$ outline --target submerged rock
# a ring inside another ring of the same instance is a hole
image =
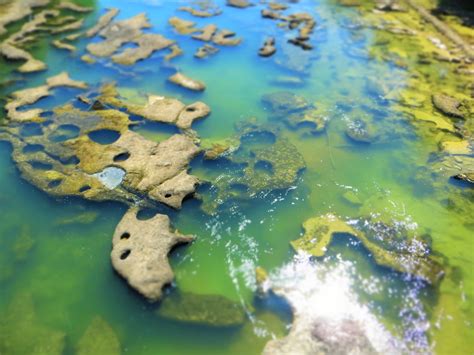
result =
[[[81,355],[99,354],[104,355],[117,355],[121,354],[121,347],[119,339],[110,325],[100,316],[96,316],[91,322],[79,341],[76,347],[76,354]]]
[[[5,312],[0,318],[0,353],[5,354],[37,354],[62,355],[65,348],[65,341],[66,335],[62,332],[50,328],[42,324],[37,316],[32,296],[28,293],[22,293],[14,296],[12,301]]]
[[[298,111],[302,111],[311,107],[311,106],[306,100],[306,99],[293,93],[286,91],[277,92],[263,95],[261,100],[264,105],[268,107],[271,112],[279,116],[287,115]]]
[[[346,135],[352,140],[358,143],[363,143],[368,144],[372,143],[376,140],[377,136],[375,132],[373,127],[365,120],[361,119],[356,119],[348,121],[346,131]]]
[[[168,255],[171,249],[178,244],[190,243],[195,237],[182,235],[178,232],[171,232],[169,218],[165,215],[159,214],[147,220],[138,220],[137,215],[138,209],[131,208],[124,216],[116,228],[113,238],[113,248],[111,254],[112,265],[119,274],[126,279],[128,284],[150,301],[154,302],[162,298],[162,289],[173,281],[174,275],[168,261]]]
[[[81,6],[69,1],[61,1],[58,6],[59,9],[68,10],[81,13],[85,13],[90,12],[94,10],[92,7],[87,7]]]
[[[175,84],[194,91],[204,91],[206,87],[204,83],[186,76],[183,74],[178,72],[168,78],[169,81]]]
[[[296,250],[304,251],[316,257],[323,257],[330,246],[333,237],[345,234],[357,238],[370,253],[378,265],[384,266],[400,272],[410,274],[423,280],[431,284],[437,284],[444,275],[443,266],[430,254],[427,246],[424,246],[421,240],[401,240],[401,246],[395,251],[385,249],[377,244],[375,241],[370,240],[366,234],[361,232],[332,214],[322,216],[309,219],[303,223],[304,236],[291,242],[292,247]]]
[[[204,295],[189,293],[178,293],[165,298],[158,309],[157,314],[162,317],[182,322],[215,327],[233,327],[242,325],[245,320],[245,313],[240,304],[232,301],[223,296],[217,295]]]

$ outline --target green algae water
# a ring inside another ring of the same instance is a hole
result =
[[[297,51],[287,42],[289,35],[272,20],[261,18],[262,3],[241,10],[216,1],[223,14],[203,19],[177,9],[188,2],[152,0],[80,1],[94,10],[84,15],[84,28],[90,27],[111,7],[119,8],[118,21],[146,12],[152,27],[146,33],[159,33],[178,42],[184,53],[167,63],[161,50],[130,67],[99,61],[93,65],[80,60],[88,43],[100,40],[80,38],[73,54],[50,45],[46,34],[31,45],[30,52],[49,66],[47,71],[27,74],[15,73],[16,63],[0,58],[2,81],[14,80],[0,88],[2,106],[13,91],[42,85],[48,77],[67,71],[71,78],[87,82],[91,91],[114,81],[121,96],[143,105],[147,94],[175,97],[186,104],[201,100],[211,107],[211,115],[192,124],[204,147],[238,136],[242,122],[264,128],[267,135],[241,136],[237,164],[222,159],[208,160],[202,152],[190,163],[190,173],[202,180],[194,198],[185,199],[179,211],[162,205],[144,212],[167,214],[180,233],[197,236],[191,244],[177,247],[168,257],[176,279],[164,292],[164,301],[152,304],[132,289],[114,270],[109,259],[114,231],[128,207],[118,202],[90,202],[77,197],[52,197],[23,178],[11,156],[13,147],[7,142],[0,142],[0,354],[111,353],[150,354],[260,354],[269,340],[286,337],[299,314],[308,314],[328,322],[349,318],[362,323],[377,352],[403,353],[469,354],[473,352],[474,289],[473,262],[474,209],[472,185],[437,175],[435,165],[442,136],[460,138],[450,118],[419,120],[410,112],[424,109],[423,104],[408,110],[400,105],[406,95],[422,102],[413,92],[413,80],[427,72],[434,83],[443,82],[449,94],[471,95],[450,73],[454,71],[453,62],[433,62],[428,69],[400,53],[393,60],[397,48],[387,48],[390,39],[375,26],[363,25],[369,1],[350,8],[330,0],[300,0],[284,13],[308,12],[315,20],[311,51]],[[313,217],[334,215],[352,227],[367,231],[396,254],[405,248],[397,238],[407,233],[424,242],[421,251],[410,245],[408,253],[434,255],[443,267],[443,277],[437,284],[377,261],[375,252],[349,232],[336,234],[321,257],[294,250],[289,243],[304,236],[303,223]],[[243,171],[254,155],[277,141],[295,148],[285,155],[275,154],[274,165],[254,169],[257,182],[269,178],[278,163],[288,170],[301,159],[305,167],[297,170],[297,178],[286,186],[242,194]],[[172,15],[195,22],[200,27],[211,23],[236,32],[243,42],[237,46],[221,46],[219,52],[203,61],[192,56],[202,43],[174,31],[167,21]],[[284,92],[302,98],[318,112],[320,125],[293,124],[265,103],[264,96]],[[192,299],[188,312],[220,313],[224,319],[243,314],[238,325],[212,325],[180,320],[178,315],[187,305],[163,312],[166,300]],[[130,129],[153,142],[162,142],[180,130],[172,125],[141,121]],[[60,88],[34,105],[48,111],[75,98],[82,91],[71,88]],[[166,79],[177,70],[206,84],[206,91],[194,92],[171,84]],[[269,274],[276,290],[263,296],[254,273],[257,268]],[[276,37],[277,53],[268,59],[256,55],[266,37]],[[472,140],[472,114],[464,122],[465,137]],[[360,126],[369,125],[370,143],[360,139]],[[419,79],[420,96],[427,83]],[[85,341],[94,344],[86,351],[81,346]],[[378,221],[390,222],[389,232]],[[20,26],[16,23],[7,28],[11,33]],[[440,120],[453,129],[439,128]],[[107,323],[103,326],[93,320],[98,317]],[[280,298],[276,288],[287,292]],[[3,111],[3,126],[9,126]],[[386,94],[379,86],[391,88]],[[298,350],[279,353],[299,354]],[[236,191],[222,188],[233,185]]]

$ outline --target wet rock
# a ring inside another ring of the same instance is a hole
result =
[[[178,293],[164,299],[159,308],[157,314],[162,317],[182,322],[215,327],[233,327],[242,325],[245,320],[245,313],[240,304],[232,301],[223,296],[217,295],[204,295],[189,293]]]
[[[38,87],[25,89],[11,93],[12,99],[5,106],[8,119],[19,122],[40,120],[42,119],[38,116],[44,111],[41,109],[18,110],[27,105],[31,105],[43,98],[51,95],[50,89],[61,87],[70,87],[80,89],[87,89],[87,84],[83,82],[71,80],[66,72],[63,72],[55,76],[48,78],[46,84]]]
[[[84,19],[79,19],[79,20],[69,23],[60,27],[57,27],[51,30],[52,35],[53,34],[56,34],[73,31],[80,29],[83,25],[84,23]]]
[[[297,46],[303,49],[304,50],[309,50],[313,49],[313,46],[305,40],[302,40],[298,38],[292,38],[294,39],[289,39],[288,42]]]
[[[461,103],[454,98],[447,95],[441,94],[433,94],[432,97],[432,102],[435,108],[436,108],[444,114],[451,117],[460,118],[464,118],[464,114],[460,110]]]
[[[259,55],[263,57],[269,57],[273,55],[276,51],[275,43],[275,39],[272,37],[266,39],[263,45],[260,49],[259,51]]]
[[[169,81],[175,84],[194,91],[204,91],[206,87],[204,83],[186,76],[183,74],[178,72],[168,78]]]
[[[288,7],[288,5],[283,3],[274,2],[270,2],[269,4],[268,2],[268,6],[271,10],[278,11],[286,10]]]
[[[0,35],[3,35],[6,31],[6,26],[9,24],[22,19],[32,14],[33,9],[40,7],[45,6],[49,4],[50,0],[20,0],[18,1],[13,1],[6,4],[6,8],[1,10],[3,11],[0,14]]]
[[[219,31],[213,36],[212,40],[215,44],[225,46],[235,46],[240,44],[242,40],[239,38],[235,37],[236,33],[225,29]]]
[[[81,6],[69,1],[61,1],[58,6],[58,8],[64,10],[68,10],[81,13],[85,13],[93,11],[93,9],[94,8],[90,7]]]
[[[204,46],[198,48],[194,55],[194,57],[201,59],[207,58],[212,55],[216,54],[219,50],[219,49],[209,44],[205,44]]]
[[[59,355],[63,353],[65,346],[65,333],[50,328],[42,324],[37,316],[32,296],[28,293],[21,293],[14,296],[6,311],[0,318],[0,352],[3,354],[44,354]]]
[[[211,111],[209,107],[205,103],[201,102],[196,102],[186,106],[179,114],[177,119],[176,124],[179,128],[185,129],[190,128],[193,122],[198,119],[201,119],[209,115]]]
[[[263,9],[262,8],[261,13],[262,18],[265,18],[275,20],[287,20],[287,18],[278,12],[269,10],[267,9]]]
[[[182,235],[178,232],[170,232],[170,222],[168,216],[159,214],[147,220],[137,220],[137,209],[130,209],[124,216],[115,230],[111,255],[112,265],[119,274],[126,279],[130,286],[152,302],[159,300],[162,296],[162,288],[173,281],[174,276],[168,261],[168,255],[171,249],[178,244],[191,242],[194,237]]]
[[[178,17],[171,17],[168,21],[169,24],[174,27],[174,28],[179,34],[183,34],[184,35],[193,33],[198,31],[199,30],[193,26],[195,26],[195,22],[182,19]]]
[[[151,27],[145,14],[142,13],[131,18],[124,20],[110,23],[100,30],[98,34],[103,38],[103,41],[91,43],[86,47],[88,52],[97,57],[110,57],[115,63],[125,65],[132,65],[139,61],[149,57],[153,53],[173,45],[174,41],[169,40],[159,34],[143,33],[142,30]],[[126,43],[134,43],[136,47],[125,49],[119,53],[115,53]]]
[[[348,137],[355,142],[369,144],[374,142],[377,137],[371,125],[366,120],[360,119],[350,120],[347,124],[346,133],[347,137]]]
[[[470,183],[470,184],[474,184],[474,171],[472,172],[461,173],[453,176],[454,179]]]
[[[213,24],[210,24],[206,26],[199,30],[200,32],[200,34],[191,35],[193,36],[191,37],[198,40],[207,41],[205,42],[211,41],[211,40],[217,29],[217,26]]]
[[[77,48],[75,46],[68,43],[64,42],[60,40],[56,40],[52,41],[53,46],[54,46],[60,49],[64,49],[69,51],[71,52],[75,52]]]
[[[85,36],[89,38],[96,36],[96,35],[110,24],[114,18],[118,15],[119,11],[119,9],[115,8],[110,8],[107,12],[107,13],[100,17],[97,23],[91,28],[85,32]]]
[[[76,354],[81,355],[99,354],[110,355],[117,355],[121,354],[121,347],[120,342],[116,334],[110,325],[100,316],[95,316],[87,328],[76,346]]]
[[[86,55],[81,56],[81,60],[86,63],[89,64],[94,64],[98,61],[96,59],[89,55],[85,54]]]
[[[221,14],[222,12],[221,10],[217,8],[210,10],[202,10],[192,8],[192,7],[187,6],[185,7],[180,7],[179,10],[187,12],[194,16],[198,17],[205,18],[216,16]]]
[[[163,58],[167,61],[168,61],[183,54],[183,50],[177,44],[173,44],[168,48],[172,51]]]
[[[374,241],[370,240],[366,234],[361,232],[332,214],[326,215],[309,219],[303,223],[304,235],[300,238],[291,242],[292,247],[296,250],[304,251],[314,256],[319,257],[324,256],[330,245],[333,238],[344,234],[348,234],[358,239],[362,244],[370,253],[378,265],[384,266],[400,272],[410,274],[423,280],[431,284],[436,284],[440,281],[444,274],[443,267],[429,252],[429,248],[420,240],[409,240],[395,251],[385,249],[380,246]]]
[[[241,8],[246,8],[254,5],[249,1],[247,0],[227,0],[227,5],[232,7]]]

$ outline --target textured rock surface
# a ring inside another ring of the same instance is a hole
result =
[[[266,39],[263,45],[260,49],[259,51],[259,55],[263,57],[268,57],[273,55],[276,51],[275,43],[275,39],[273,37],[269,37],[271,38]]]
[[[132,208],[123,217],[116,229],[113,238],[113,246],[111,257],[113,267],[131,286],[150,301],[158,301],[162,296],[162,290],[165,285],[169,285],[173,280],[174,276],[168,261],[168,254],[174,246],[192,241],[194,237],[182,235],[178,232],[171,232],[169,218],[165,215],[158,214],[150,219],[142,220],[137,219],[137,210]]]
[[[230,327],[242,325],[245,320],[245,313],[240,304],[232,301],[220,295],[204,295],[189,293],[178,293],[164,299],[159,308],[157,314],[162,317],[182,322],[215,327]]]
[[[112,328],[104,319],[99,316],[96,316],[87,328],[76,346],[76,354],[81,355],[99,354],[104,355],[119,355],[121,351],[120,341]]]
[[[5,26],[9,24],[22,19],[32,14],[34,8],[40,7],[49,4],[50,0],[16,0],[18,1],[13,1],[8,4],[8,8],[4,12],[0,13],[0,35],[5,34],[6,30]]]
[[[311,218],[304,222],[303,226],[305,233],[302,237],[291,242],[292,247],[296,250],[304,251],[314,256],[319,257],[324,256],[330,245],[333,238],[340,235],[350,235],[358,239],[362,244],[370,253],[377,264],[387,267],[400,272],[410,274],[420,278],[432,284],[436,284],[443,277],[444,273],[441,263],[432,256],[428,247],[420,240],[410,239],[404,240],[400,234],[400,245],[396,251],[385,249],[374,241],[370,240],[367,235],[351,226],[334,215],[329,214],[319,217]]]
[[[219,49],[209,44],[205,44],[204,46],[198,48],[195,53],[194,56],[195,57],[201,59],[207,58],[212,55],[216,54],[219,50]]]
[[[169,81],[175,84],[194,91],[204,91],[206,87],[204,83],[200,81],[196,80],[184,75],[184,74],[178,72],[168,78]]]
[[[433,94],[432,99],[433,105],[441,112],[448,116],[459,118],[464,118],[464,114],[460,110],[461,103],[457,100],[447,95],[441,94]]]

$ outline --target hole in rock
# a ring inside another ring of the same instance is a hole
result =
[[[274,173],[273,169],[273,165],[269,162],[264,160],[260,160],[255,163],[254,168],[257,172],[258,171],[264,172],[271,175]]]
[[[79,189],[80,194],[81,193],[82,193],[91,189],[91,186],[87,185],[83,186]]]
[[[186,110],[188,112],[195,112],[196,110],[196,108],[194,107],[187,107]]]
[[[53,168],[52,164],[42,162],[38,161],[31,161],[30,164],[33,169],[42,170],[50,170]]]
[[[55,188],[59,186],[62,182],[62,179],[57,179],[50,181],[48,184],[48,188]]]
[[[126,232],[122,234],[120,238],[121,240],[125,240],[130,238],[130,233]]]
[[[39,152],[44,150],[44,146],[43,146],[39,144],[27,144],[23,149],[23,153],[34,153]]]
[[[164,197],[167,198],[169,198],[173,195],[170,193],[166,193]]]
[[[58,143],[61,142],[78,137],[78,136],[80,132],[80,128],[74,125],[70,124],[65,124],[58,127],[55,132],[50,135],[49,138],[50,141]]]
[[[25,137],[28,137],[42,135],[43,133],[41,126],[37,123],[25,123],[21,129],[20,134]]]
[[[128,249],[124,251],[123,251],[120,256],[120,259],[123,260],[124,260],[130,255],[131,251],[132,250]]]
[[[72,157],[65,158],[61,158],[59,159],[62,164],[67,165],[77,165],[80,161],[78,157],[76,156],[70,156]]]
[[[130,153],[126,152],[122,153],[121,153],[115,156],[114,155],[113,161],[116,162],[121,162],[126,160],[130,157]]]
[[[117,131],[106,129],[101,129],[99,130],[93,131],[88,134],[89,138],[93,141],[99,144],[105,145],[113,143],[119,139],[121,134]]]

